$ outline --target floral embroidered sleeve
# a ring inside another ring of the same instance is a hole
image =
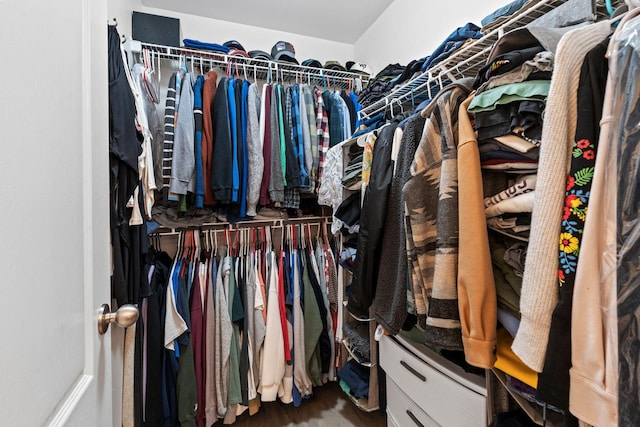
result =
[[[559,264],[558,277],[559,285],[564,286],[568,275],[575,275],[580,246],[580,240],[583,230],[586,217],[588,200],[590,195],[591,184],[594,172],[595,158],[595,148],[593,143],[586,139],[582,139],[574,143],[572,155],[573,156],[571,172],[567,180],[566,194],[559,240]]]

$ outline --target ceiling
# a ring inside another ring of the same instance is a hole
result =
[[[360,37],[394,0],[324,0],[320,1],[298,0],[200,0],[142,0],[143,4],[150,7],[213,18],[220,20],[292,33],[350,44],[354,44]]]

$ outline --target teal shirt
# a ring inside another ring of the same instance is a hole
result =
[[[536,101],[545,101],[549,93],[550,80],[532,80],[522,82],[509,84],[496,87],[475,95],[468,108],[468,112],[475,113],[494,110],[499,105],[505,105],[517,101],[531,100]]]

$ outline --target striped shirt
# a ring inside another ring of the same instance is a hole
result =
[[[176,73],[174,72],[170,78],[165,107],[164,126],[164,141],[162,161],[162,183],[161,188],[168,188],[170,183],[171,175],[171,168],[173,157],[173,148],[175,125],[176,90]]]

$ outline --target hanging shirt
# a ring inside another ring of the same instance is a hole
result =
[[[263,90],[263,98],[261,102],[260,127],[262,134],[261,144],[262,142],[262,152],[264,160],[264,165],[261,182],[260,189],[259,204],[265,206],[270,202],[269,196],[272,158],[271,157],[272,152],[271,143],[272,132],[271,127],[271,85],[264,85]]]
[[[211,172],[211,180],[210,184],[213,192],[213,196],[220,202],[227,202],[231,201],[231,194],[233,186],[233,142],[230,129],[230,112],[228,102],[228,87],[227,78],[223,77],[219,83],[219,88],[216,92],[213,111],[213,122],[215,137],[215,143],[213,149]]]
[[[228,96],[228,104],[231,141],[232,141],[232,158],[231,162],[232,168],[232,181],[231,202],[238,202],[240,181],[239,183],[238,155],[238,135],[237,130],[238,122],[235,91],[235,79],[231,78],[228,82],[227,88]]]
[[[224,417],[227,411],[227,402],[229,390],[229,360],[231,349],[231,342],[233,331],[227,301],[227,291],[224,284],[225,279],[230,273],[230,265],[226,257],[220,263],[216,279],[215,300],[216,323],[215,338],[215,363],[217,399],[217,413],[220,418]]]
[[[213,115],[214,102],[217,88],[217,74],[213,71],[209,71],[206,79],[203,85],[202,102],[203,121],[202,140],[202,153],[204,192],[204,204],[208,206],[215,204],[215,199],[211,187],[211,174],[214,138]]]
[[[317,135],[318,155],[317,178],[317,185],[318,193],[321,184],[325,161],[326,156],[329,149],[330,141],[328,117],[324,103],[324,99],[321,92],[316,88],[314,92],[316,103],[316,123]]]
[[[299,85],[293,85],[292,94],[292,113],[295,125],[297,157],[300,173],[300,187],[304,189],[309,189],[309,179],[305,161],[305,147],[301,114],[300,111],[300,102]]]
[[[175,71],[171,76],[169,81],[165,105],[164,128],[164,138],[162,164],[162,188],[168,188],[171,176],[171,169],[175,128],[175,111],[177,75]]]
[[[176,76],[175,106],[175,110],[174,119],[175,127],[177,130],[178,122],[178,116],[181,96],[182,90],[182,83],[187,71],[185,67],[181,66],[179,70],[177,71]],[[170,188],[172,176],[170,176],[168,196],[167,195],[167,200],[172,201],[179,201],[179,195],[172,192]],[[171,162],[172,165],[171,168],[172,169],[171,174],[173,171],[173,156],[175,155],[172,151]],[[175,148],[175,134],[174,136],[174,150]]]
[[[278,85],[272,85],[271,108],[270,107],[271,118],[270,124],[271,130],[271,159],[269,171],[270,173],[268,188],[270,200],[274,202],[284,202],[284,187],[285,185],[283,171],[283,160],[282,156],[284,153],[281,144],[281,135],[280,108],[278,100]],[[266,139],[265,144],[266,147]]]
[[[317,178],[319,158],[319,145],[318,140],[317,117],[315,102],[315,97],[311,88],[307,85],[301,85],[302,96],[301,100],[304,104],[304,108],[306,112],[310,143],[309,147],[311,156],[307,158],[307,153],[306,140],[305,143],[305,161],[308,168],[310,184],[309,190],[313,193],[317,191]],[[305,132],[304,127],[302,132]]]
[[[242,85],[241,95],[242,103],[241,111],[242,111],[242,141],[241,162],[242,166],[240,200],[240,218],[245,217],[247,212],[247,200],[249,169],[248,144],[247,134],[248,118],[248,95],[250,83],[245,80]]]
[[[315,189],[315,172],[313,172],[313,157],[311,145],[312,144],[311,135],[310,120],[312,120],[315,128],[315,118],[313,114],[310,117],[307,112],[307,104],[305,100],[304,86],[300,84],[298,93],[299,101],[299,106],[302,135],[302,142],[301,146],[304,151],[304,167],[308,176],[307,180],[308,182],[308,190],[312,193]]]
[[[262,369],[261,374],[260,388],[261,398],[263,402],[275,401],[279,387],[284,376],[285,368],[285,360],[282,324],[280,320],[279,290],[278,281],[278,268],[275,253],[271,251],[266,254],[267,262],[268,301],[266,331],[262,356],[261,366],[267,369]]]
[[[256,209],[260,196],[261,183],[263,176],[265,161],[263,154],[262,148],[264,129],[264,121],[260,111],[264,104],[261,100],[258,90],[258,85],[255,83],[249,86],[247,98],[247,149],[248,165],[247,194],[246,198],[247,204],[247,216],[256,216]]]
[[[216,359],[215,346],[216,322],[215,299],[214,293],[216,280],[217,266],[217,258],[207,253],[205,302],[204,307],[205,331],[205,361],[204,365],[205,377],[205,421],[207,426],[211,426],[218,419],[217,414],[217,402],[216,375],[215,367]]]
[[[285,187],[287,186],[286,173],[286,167],[287,163],[286,156],[286,139],[285,135],[284,114],[284,93],[282,85],[276,85],[278,121],[279,129],[280,152],[281,168],[283,179],[283,183]]]
[[[358,130],[361,124],[362,124],[358,113],[362,110],[362,106],[358,101],[358,96],[352,91],[350,91],[349,96],[354,104],[355,110],[355,115],[356,119],[355,122],[355,126],[352,126],[352,131]]]
[[[195,147],[194,151],[195,161],[195,208],[204,208],[204,198],[205,194],[203,168],[202,143],[203,114],[202,105],[203,101],[202,96],[204,81],[204,77],[201,75],[197,77],[194,87],[194,109],[195,135]]]
[[[327,90],[323,94],[323,98],[328,109],[330,141],[330,146],[332,147],[344,140],[344,119],[343,104],[339,102],[340,97],[336,94]]]

